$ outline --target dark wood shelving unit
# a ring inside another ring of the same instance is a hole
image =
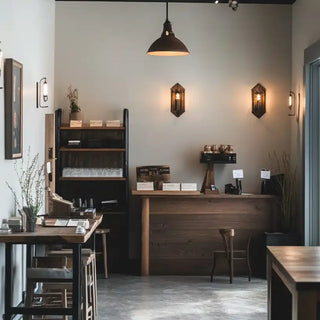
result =
[[[123,124],[119,127],[91,127],[86,124],[81,127],[70,127],[66,124],[61,124],[61,110],[56,110],[56,153],[57,157],[56,164],[56,192],[64,198],[70,200],[80,198],[88,203],[91,197],[94,202],[94,206],[98,212],[102,212],[104,217],[101,226],[111,230],[109,237],[108,249],[109,251],[108,256],[109,272],[123,273],[127,272],[128,260],[128,212],[129,208],[128,149],[129,136],[128,127],[128,109],[123,109]],[[63,176],[64,169],[79,169],[122,169],[122,177],[90,176]],[[104,208],[100,202],[104,200],[117,200],[118,202],[114,207],[103,212]],[[68,140],[79,140],[81,143],[79,147],[72,147],[68,146]],[[98,248],[99,251],[100,241],[96,241]]]

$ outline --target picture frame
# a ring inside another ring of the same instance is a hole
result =
[[[19,62],[11,58],[9,59],[5,59],[4,68],[4,87],[5,109],[5,159],[17,159],[22,158],[23,142],[23,65]]]
[[[169,183],[170,181],[170,166],[166,165],[157,165],[153,166],[144,166],[136,167],[137,182],[154,182],[154,190],[162,190],[163,183]]]

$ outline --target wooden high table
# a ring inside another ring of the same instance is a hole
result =
[[[320,319],[320,310],[319,306],[320,296],[320,247],[274,246],[268,248],[268,319],[271,320],[316,320]]]
[[[100,215],[93,219],[89,219],[90,225],[85,234],[75,234],[75,227],[47,227],[37,226],[36,232],[24,232],[8,234],[0,234],[0,243],[5,243],[5,312],[3,316],[3,320],[11,320],[13,315],[17,314],[32,315],[71,315],[73,319],[81,320],[81,246],[88,240],[102,220],[102,216]],[[31,245],[38,244],[67,244],[71,246],[73,250],[73,276],[72,280],[73,288],[73,301],[72,308],[57,308],[27,307],[22,303],[15,307],[12,306],[12,272],[13,268],[12,261],[12,247],[17,244],[27,244],[27,255],[26,264],[29,269],[32,265],[32,254]]]
[[[142,204],[141,222],[142,226],[141,243],[141,275],[146,276],[150,274],[186,274],[209,275],[212,264],[212,256],[213,250],[222,249],[222,241],[219,232],[219,228],[235,228],[238,246],[245,245],[249,234],[258,243],[266,231],[273,232],[274,217],[277,213],[277,197],[268,195],[249,195],[213,194],[204,195],[197,191],[139,191],[133,190],[131,195],[140,197]],[[257,255],[254,261],[256,270],[260,269],[259,263],[266,267],[262,261],[265,256],[263,250],[256,248]],[[222,268],[218,266],[217,271],[223,272]]]

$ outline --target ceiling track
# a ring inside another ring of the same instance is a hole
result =
[[[141,1],[137,0],[75,0],[55,0],[58,1],[62,1],[69,2],[67,1],[80,2],[84,2],[82,1],[91,2],[136,2],[140,3],[144,2],[148,3],[153,2],[161,2],[182,3],[213,3],[214,5],[214,0],[167,0],[169,1],[163,0],[145,0]],[[292,4],[296,1],[294,0],[239,0],[239,3],[256,4],[276,4],[281,5],[287,4]],[[228,0],[220,0],[219,3],[228,3]]]

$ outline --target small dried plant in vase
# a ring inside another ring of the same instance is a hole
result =
[[[25,163],[23,159],[14,162],[14,169],[19,183],[20,191],[20,196],[19,198],[16,192],[11,185],[7,181],[6,183],[9,188],[13,194],[17,207],[23,210],[27,218],[27,231],[34,231],[35,224],[37,216],[44,202],[45,181],[44,170],[44,165],[39,163],[39,154],[36,154],[31,160],[30,151],[29,147],[27,155],[27,160]]]
[[[68,92],[67,96],[69,100],[70,116],[70,120],[80,120],[80,114],[81,108],[79,107],[78,100],[78,90],[77,88],[73,89],[72,88],[71,84],[68,88]]]
[[[280,156],[275,152],[274,152],[268,156],[272,162],[273,167],[272,170],[276,179],[277,189],[278,187],[278,192],[277,192],[280,196],[280,204],[281,214],[280,218],[281,230],[286,233],[293,232],[295,227],[296,221],[296,168],[292,168],[290,161],[290,155],[284,151]]]

